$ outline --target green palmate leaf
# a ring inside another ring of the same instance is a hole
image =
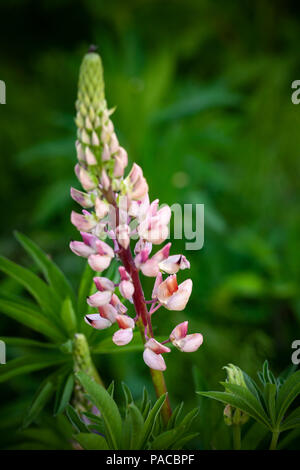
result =
[[[54,408],[54,415],[57,415],[63,412],[68,404],[71,398],[74,387],[74,376],[72,372],[68,375],[62,374],[59,380],[58,386],[56,394],[56,398]]]
[[[231,393],[225,392],[221,392],[215,391],[217,392],[196,392],[199,394],[219,401],[225,404],[229,404],[236,408],[240,409],[251,416],[258,421],[262,423],[262,424],[270,429],[270,423],[268,420],[262,419],[260,415],[256,410],[249,406],[247,402],[242,398],[238,396]]]
[[[264,399],[266,407],[267,410],[271,419],[272,425],[273,426],[275,426],[276,418],[276,404],[275,402],[276,398],[277,388],[275,384],[271,383],[267,383],[265,386],[264,391]]]
[[[295,450],[299,450],[298,442],[299,444],[300,432],[300,427],[298,427],[287,433],[282,437],[277,446],[277,449],[280,450],[288,448],[291,444],[295,443]]]
[[[43,334],[48,337],[55,342],[61,342],[65,340],[65,337],[58,327],[50,320],[41,313],[33,304],[30,308],[22,303],[17,301],[0,298],[0,309],[2,313],[18,321],[28,327],[34,330]]]
[[[246,385],[249,390],[257,399],[262,405],[263,402],[263,396],[261,391],[255,381],[243,371],[242,371]]]
[[[179,449],[176,445],[177,441],[179,444],[182,440],[182,439],[188,436],[188,431],[190,428],[193,421],[197,415],[199,410],[195,408],[188,413],[179,425],[174,428],[167,431],[161,434],[156,437],[151,445],[151,448],[157,450],[164,450],[174,448]]]
[[[269,419],[266,413],[261,404],[253,394],[246,388],[242,386],[236,384],[232,384],[227,382],[220,382],[224,387],[226,384],[226,389],[230,392],[238,397],[243,400],[252,411],[259,415],[260,419],[264,421],[266,424],[269,423]]]
[[[90,433],[79,433],[74,436],[75,438],[79,443],[85,450],[109,450],[108,444],[107,443],[104,437],[96,434]]]
[[[183,437],[178,441],[176,441],[174,445],[171,448],[171,450],[180,450],[189,442],[193,439],[199,436],[199,434],[197,431],[196,433],[192,433],[188,435]]]
[[[118,449],[121,441],[122,425],[122,420],[117,405],[108,392],[101,386],[97,384],[86,374],[82,372],[78,372],[76,375],[93,403],[100,411],[105,424],[107,443],[114,449]]]
[[[168,422],[167,429],[169,430],[175,427],[182,411],[184,403],[182,401],[174,410]]]
[[[151,444],[151,449],[156,450],[166,450],[170,448],[176,442],[178,433],[176,429],[172,429],[167,431],[166,431],[156,437]]]
[[[61,318],[65,329],[72,339],[74,335],[77,331],[77,320],[76,315],[74,311],[73,306],[71,299],[68,297],[63,301],[61,309]]]
[[[62,272],[52,260],[44,253],[42,249],[26,236],[18,232],[14,232],[16,237],[26,251],[33,259],[41,271],[52,288],[54,293],[59,294],[61,300],[64,300],[67,294],[71,298],[74,303],[75,299],[73,290],[68,281]]]
[[[103,340],[92,348],[92,354],[111,354],[128,352],[135,351],[144,351],[144,346],[141,340],[140,332],[134,332],[132,341],[128,345],[122,346],[116,346],[112,341],[111,337],[108,337]]]
[[[295,428],[300,426],[300,407],[297,408],[289,414],[289,416],[281,423],[280,427],[280,431],[284,431]]]
[[[255,450],[266,437],[269,433],[271,431],[264,426],[259,422],[254,422],[253,424],[244,436],[242,442],[242,449],[245,450]]]
[[[277,403],[276,407],[277,417],[277,425],[281,422],[287,410],[291,404],[296,398],[300,393],[300,370],[288,377],[288,378],[283,384],[280,389],[278,393]]]
[[[16,376],[39,370],[55,365],[59,365],[69,360],[65,356],[57,354],[50,354],[50,352],[47,356],[43,350],[39,354],[23,356],[23,357],[11,360],[0,368],[0,383],[10,379]]]
[[[66,407],[66,412],[68,417],[72,424],[75,428],[78,433],[89,433],[89,429],[88,428],[83,422],[80,418],[76,410],[69,404]]]
[[[139,443],[138,448],[139,448],[143,449],[148,440],[151,435],[152,431],[154,427],[160,411],[166,399],[167,394],[164,394],[158,399],[149,413],[146,419],[139,439]]]
[[[133,402],[133,398],[130,390],[127,385],[123,382],[122,383],[122,388],[125,398],[125,405],[126,407],[131,403]]]
[[[114,381],[112,381],[109,386],[108,385],[107,391],[111,396],[113,399],[114,395]]]
[[[23,428],[28,427],[37,417],[50,399],[54,391],[54,384],[50,381],[45,382],[47,383],[42,384],[33,400],[33,401],[23,421]]]
[[[129,443],[129,449],[140,449],[135,445],[137,444],[139,439],[137,438],[141,435],[143,428],[144,424],[144,420],[142,414],[136,405],[133,402],[129,404],[128,409],[128,418],[130,421],[130,427],[131,431]]]
[[[28,269],[24,268],[13,262],[1,256],[0,257],[0,270],[14,279],[22,285],[36,300],[45,314],[52,318],[58,327],[59,325],[59,306],[60,304],[58,298],[47,285],[46,283]]]

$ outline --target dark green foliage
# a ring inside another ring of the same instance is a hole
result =
[[[193,421],[198,412],[197,408],[193,410],[180,420],[181,405],[177,410],[174,417],[165,429],[160,416],[160,410],[166,398],[165,394],[152,405],[145,393],[141,403],[137,406],[128,387],[123,382],[122,386],[125,404],[123,416],[121,416],[118,406],[108,391],[96,383],[89,377],[81,372],[78,377],[91,401],[101,413],[100,417],[87,412],[83,415],[91,422],[87,427],[90,432],[84,431],[86,427],[81,418],[72,407],[68,407],[68,414],[77,432],[74,437],[84,449],[91,450],[109,449],[114,450],[134,450],[145,449],[150,450],[179,449],[188,444],[189,441],[198,436],[198,433],[189,431]]]

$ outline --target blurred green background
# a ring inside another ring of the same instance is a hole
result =
[[[128,151],[130,160],[140,164],[149,183],[151,200],[158,197],[161,203],[205,203],[205,242],[203,250],[186,252],[192,269],[179,275],[182,280],[188,276],[193,279],[194,289],[185,314],[160,310],[156,317],[155,326],[160,334],[169,334],[174,325],[188,318],[191,330],[204,333],[204,343],[197,353],[191,355],[174,352],[167,359],[166,377],[173,405],[185,399],[187,409],[197,404],[196,388],[216,389],[224,374],[221,367],[231,361],[253,375],[266,357],[276,374],[291,364],[291,342],[299,338],[300,314],[299,284],[300,270],[300,214],[299,210],[300,138],[300,108],[291,103],[291,82],[299,77],[300,64],[299,47],[299,3],[292,1],[244,1],[173,0],[47,1],[14,0],[1,2],[1,44],[0,79],[7,83],[7,104],[0,106],[0,187],[2,214],[0,253],[26,266],[32,266],[13,237],[13,230],[17,229],[29,236],[55,260],[76,286],[85,263],[71,253],[67,243],[78,235],[70,222],[70,212],[75,206],[69,195],[70,185],[78,187],[73,170],[76,159],[74,144],[76,133],[74,121],[77,79],[81,59],[91,43],[98,45],[103,60],[108,104],[117,108],[113,118],[120,142]],[[139,354],[98,357],[97,365],[106,383],[125,380],[137,397],[141,394],[143,383],[151,389],[149,376]],[[0,387],[2,426],[8,419],[13,433],[18,426],[19,412],[32,397],[41,374],[36,373],[14,379]],[[222,406],[204,401],[201,405],[201,427],[210,408],[215,440],[222,423]],[[1,314],[1,335],[39,337]],[[0,289],[16,292],[16,284],[2,277]],[[184,252],[185,240],[175,240],[172,253]],[[1,448],[10,440],[0,427]],[[206,447],[213,437],[204,434],[200,446]],[[21,353],[14,349],[8,351],[8,359]],[[146,291],[152,287],[146,279]]]

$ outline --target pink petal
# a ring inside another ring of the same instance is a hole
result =
[[[105,329],[111,326],[111,322],[108,320],[104,318],[103,318],[98,314],[89,314],[84,317],[85,322],[94,328],[100,330]]]
[[[97,252],[99,255],[106,255],[112,258],[114,257],[114,252],[112,248],[106,243],[101,240],[97,240],[96,242],[96,246]]]
[[[177,325],[173,330],[170,335],[170,339],[173,343],[174,340],[179,340],[185,337],[186,337],[188,329],[188,320]]]
[[[112,339],[115,344],[119,346],[122,346],[127,344],[131,341],[133,336],[133,332],[131,328],[126,328],[128,329],[121,329],[115,332]]]
[[[111,293],[110,291],[106,291],[100,292],[99,291],[87,298],[87,303],[92,307],[99,307],[109,303],[109,302],[111,298]]]
[[[160,302],[164,304],[168,302],[172,295],[178,291],[178,285],[176,275],[171,275],[162,282],[159,286],[157,292],[157,296]]]
[[[160,271],[157,275],[154,285],[152,293],[152,299],[157,298],[158,288],[159,286],[163,281],[162,273]]]
[[[143,265],[142,263],[140,268],[143,274],[148,277],[155,277],[157,276],[159,271],[159,267],[157,261],[153,259],[148,259]]]
[[[108,204],[107,204],[98,197],[97,196],[95,203],[95,211],[98,218],[100,219],[104,218],[107,214],[109,210]]]
[[[145,348],[149,348],[150,349],[157,354],[159,354],[166,353],[171,351],[169,348],[160,343],[156,340],[154,338],[150,338],[145,344]]]
[[[85,244],[85,243],[77,241],[72,241],[69,246],[73,253],[74,253],[79,256],[87,258],[92,254],[94,253],[94,250],[90,247]]]
[[[184,310],[185,307],[188,301],[191,294],[192,288],[192,280],[188,279],[178,286],[178,290],[167,300],[166,304],[166,308],[170,310],[179,311]]]
[[[98,277],[94,277],[93,280],[97,288],[97,290],[102,291],[108,290],[113,291],[114,291],[115,287],[114,283],[109,279],[105,277],[101,277],[97,276]]]
[[[93,206],[93,202],[91,201],[91,197],[86,193],[78,190],[72,187],[70,191],[70,192],[72,199],[83,207],[88,208]]]
[[[144,361],[148,367],[152,368],[151,369],[163,371],[166,370],[166,365],[163,356],[159,354],[157,354],[150,349],[146,348],[144,351],[143,356]]]
[[[98,310],[101,316],[101,317],[105,318],[111,322],[111,323],[115,323],[117,319],[118,315],[118,311],[110,304],[105,304],[105,305],[98,307]]]
[[[134,293],[134,286],[132,282],[130,281],[125,280],[120,282],[119,288],[121,295],[126,299],[131,299]]]
[[[95,254],[93,254],[89,256],[88,261],[89,264],[92,269],[97,272],[101,272],[106,269],[110,265],[111,259],[111,257],[107,256],[103,256]]]
[[[87,232],[91,230],[96,224],[94,220],[90,217],[87,218],[86,216],[78,213],[74,211],[72,211],[71,216],[71,223],[80,231],[85,231]]]
[[[96,250],[96,243],[98,239],[95,235],[92,234],[87,232],[81,231],[80,233],[82,237],[84,243],[89,246]]]
[[[202,344],[203,342],[203,338],[202,334],[198,333],[193,333],[195,334],[188,335],[184,338],[178,341],[179,342],[175,341],[173,344],[179,349],[183,352],[193,352],[197,350]]]
[[[153,259],[160,263],[162,261],[168,258],[171,246],[171,244],[169,241],[163,248],[153,255]]]
[[[117,315],[116,319],[118,324],[121,329],[125,329],[129,328],[133,329],[135,327],[135,323],[133,319],[130,317],[126,315]]]
[[[122,314],[126,313],[127,309],[126,307],[120,300],[116,294],[112,294],[112,298],[111,299],[110,304],[114,306],[120,314]]]

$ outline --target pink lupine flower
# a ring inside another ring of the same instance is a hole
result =
[[[116,294],[113,294],[111,298],[110,304],[120,313],[123,314],[127,312],[127,308],[126,307],[120,300]]]
[[[71,241],[70,243],[70,247],[73,252],[74,253],[78,256],[84,257],[87,258],[91,255],[94,254],[94,249],[87,245],[83,242],[75,241]]]
[[[119,289],[122,296],[126,299],[132,299],[132,297],[134,293],[134,286],[130,277],[125,268],[121,266],[120,268],[119,266],[119,271],[121,279],[121,281],[119,285]]]
[[[89,325],[96,329],[100,330],[105,329],[111,326],[113,324],[107,319],[102,317],[98,314],[89,314],[84,317],[85,322]]]
[[[201,346],[203,342],[203,337],[200,333],[196,333],[187,335],[188,325],[188,321],[185,321],[174,328],[170,336],[170,339],[173,345],[181,351],[184,352],[193,352],[197,350]]]
[[[93,190],[96,186],[95,182],[94,181],[91,177],[88,171],[78,164],[75,167],[75,173],[83,188],[84,189],[87,191]]]
[[[186,257],[182,255],[173,255],[162,261],[159,264],[159,268],[163,271],[168,274],[174,274],[178,272],[179,270],[188,269],[190,268],[190,264]]]
[[[89,208],[93,206],[94,205],[92,199],[89,194],[86,193],[78,190],[74,188],[71,188],[70,192],[72,199],[83,207],[85,208]]]
[[[143,172],[140,166],[135,163],[134,163],[132,168],[128,176],[128,180],[130,184],[129,195],[131,199],[136,200],[140,200],[144,198],[147,194],[149,189],[146,180],[143,175]]]
[[[116,322],[119,314],[118,311],[111,303],[108,303],[98,307],[98,311],[101,317],[102,317],[110,321],[111,323],[112,324]]]
[[[119,225],[116,230],[116,234],[118,242],[123,248],[127,249],[129,245],[130,241],[130,229],[128,225],[124,224],[125,225]]]
[[[105,277],[101,277],[97,276],[98,277],[94,277],[93,280],[95,284],[98,291],[114,291],[115,287],[114,283],[112,281]]]
[[[169,243],[156,253],[149,260],[149,254],[152,248],[152,244],[148,242],[148,245],[138,253],[135,259],[135,263],[137,267],[139,267],[144,275],[150,277],[156,277],[158,274],[160,268],[159,263],[163,260],[168,257],[171,245],[171,243]]]
[[[97,291],[96,293],[88,297],[87,300],[88,305],[92,307],[99,307],[109,303],[111,299],[112,294],[111,291]]]
[[[167,309],[172,310],[180,311],[184,309],[188,301],[191,294],[192,288],[192,280],[188,279],[179,285],[178,285],[177,281],[176,274],[170,276],[158,286],[157,293],[158,300],[164,305]]]
[[[109,208],[108,204],[102,200],[98,197],[97,197],[95,201],[95,211],[98,218],[101,219],[105,217],[108,214]]]
[[[148,210],[144,220],[140,224],[137,229],[140,236],[144,239],[154,244],[161,244],[168,237],[169,231],[168,226],[171,216],[171,210],[169,206],[165,206],[159,210],[157,210],[159,200],[155,200],[150,206]]]
[[[134,293],[134,286],[132,282],[133,281],[127,281],[125,280],[120,282],[119,288],[121,295],[126,299],[132,299],[132,297]]]
[[[152,338],[146,342],[144,346],[145,347],[143,355],[144,362],[152,369],[164,371],[166,369],[166,365],[162,353],[170,352],[170,349],[157,341],[153,338]]]
[[[175,327],[169,338],[162,343],[155,340],[152,325],[152,314],[162,306],[170,310],[180,311],[184,309],[191,295],[192,281],[188,279],[178,285],[176,274],[181,270],[190,268],[190,264],[184,255],[170,255],[171,242],[152,254],[152,245],[159,245],[167,239],[169,232],[168,226],[171,218],[171,208],[166,205],[159,209],[159,199],[150,203],[147,182],[141,167],[135,163],[127,173],[128,158],[126,150],[120,145],[110,117],[113,111],[108,109],[104,94],[101,64],[99,56],[93,52],[85,57],[79,82],[76,123],[78,127],[76,146],[78,162],[75,167],[75,172],[84,192],[71,188],[71,197],[84,208],[81,213],[72,212],[71,220],[81,233],[82,241],[72,241],[69,246],[76,255],[87,258],[89,264],[94,271],[101,272],[108,268],[113,258],[122,264],[119,268],[120,282],[116,284],[106,277],[97,276],[93,279],[98,291],[87,298],[87,304],[99,311],[85,316],[86,323],[99,330],[107,328],[116,323],[120,327],[113,335],[112,340],[118,346],[126,345],[132,340],[135,323],[141,330],[145,346],[143,356],[145,363],[151,368],[162,372],[167,368],[162,354],[171,352],[165,344],[171,341],[180,351],[189,352],[197,350],[203,342],[202,334],[196,333],[187,335],[188,322],[184,322]],[[151,300],[145,300],[139,274],[155,278]],[[117,286],[122,297],[133,303],[135,310],[135,319],[127,315],[127,309],[116,293]],[[138,239],[134,249],[134,259],[131,250],[131,238],[137,235]],[[104,241],[105,236],[110,238],[112,246]],[[90,80],[91,73],[96,77],[92,84]],[[169,276],[164,279],[165,272]]]
[[[115,332],[112,339],[113,339],[113,341],[116,345],[121,346],[128,344],[132,339],[133,337],[133,332],[131,328],[126,328],[128,329],[121,329]]]
[[[135,326],[135,323],[133,319],[127,315],[119,315],[121,314],[117,315],[116,320],[120,328],[123,329],[131,328],[132,330]]]
[[[82,210],[82,214],[80,214],[74,211],[72,211],[71,216],[71,221],[74,226],[80,231],[83,231],[88,232],[92,229],[97,225],[97,222],[90,213],[84,210],[83,212]]]

